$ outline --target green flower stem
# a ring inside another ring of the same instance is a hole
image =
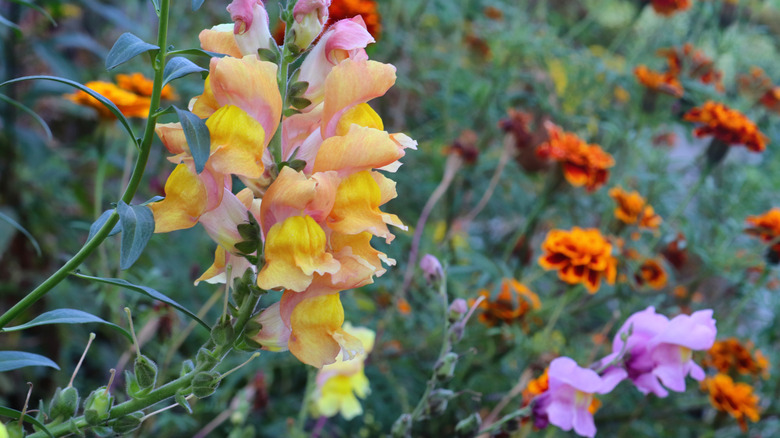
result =
[[[170,0],[162,0],[157,44],[160,48],[153,65],[155,72],[153,89],[147,121],[138,156],[129,182],[122,196],[122,200],[130,205],[141,182],[151,149],[157,117],[155,113],[160,104],[164,67],[167,54],[167,36]],[[85,259],[107,238],[110,231],[118,223],[119,217],[115,210],[114,212],[91,240],[87,242],[69,261],[0,317],[0,330],[40,299],[82,264]]]
[[[530,416],[531,412],[531,405],[524,408],[516,410],[506,415],[494,423],[487,427],[479,431],[478,435],[488,434],[498,430],[505,424],[508,422],[521,417],[526,417]]]

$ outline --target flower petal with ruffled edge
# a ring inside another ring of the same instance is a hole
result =
[[[218,172],[253,178],[261,177],[264,169],[263,158],[265,139],[263,126],[237,106],[228,105],[221,108],[208,118],[206,122],[211,138],[211,155],[208,163]]]
[[[282,101],[277,82],[277,64],[259,60],[253,56],[246,56],[240,59],[230,58],[212,58],[210,65],[210,87],[218,106],[235,105],[243,110],[262,125],[265,133],[264,145],[268,144],[276,132],[282,112]]]
[[[405,154],[402,146],[391,138],[387,132],[353,125],[347,135],[327,138],[322,144],[316,157],[313,168],[313,173],[334,170],[343,176],[366,170],[383,167],[395,162]]]
[[[208,200],[208,191],[205,183],[195,174],[189,170],[187,165],[182,163],[175,168],[168,178],[164,188],[166,196],[162,201],[152,203],[148,206],[152,210],[155,221],[155,233],[163,233],[192,227],[198,222],[198,218],[206,211]]]
[[[265,254],[266,263],[258,275],[257,280],[258,287],[268,290],[281,287],[299,292],[303,291],[311,284],[314,274],[336,273],[341,265],[332,255],[326,252],[326,236],[321,227],[309,216],[293,216],[280,223],[275,224],[268,232],[265,243]]]
[[[352,359],[355,355],[364,352],[362,342],[356,337],[349,334],[341,328],[344,321],[344,311],[338,294],[332,294],[304,300],[297,305],[292,312],[290,320],[290,325],[292,332],[289,342],[289,351],[302,362],[319,368],[325,365],[335,362],[337,355],[341,352],[344,360]]]
[[[202,49],[205,50],[226,55],[231,57],[238,58],[242,57],[242,53],[237,44],[233,32],[234,24],[227,23],[215,26],[210,29],[202,30],[199,35],[199,39]]]

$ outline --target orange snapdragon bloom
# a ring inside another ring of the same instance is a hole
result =
[[[731,377],[725,374],[719,373],[713,377],[707,378],[702,382],[702,387],[709,392],[710,401],[713,407],[720,411],[726,412],[737,420],[743,432],[747,432],[747,420],[754,422],[759,421],[760,417],[758,404],[759,402],[759,397],[753,393],[753,389],[751,385],[744,383],[734,383]]]
[[[659,290],[665,287],[668,280],[666,272],[659,261],[652,259],[647,259],[642,264],[634,275],[636,282],[641,286],[646,284],[652,288],[652,289]]]
[[[764,379],[769,378],[769,361],[759,349],[754,349],[753,342],[748,342],[743,345],[737,338],[727,338],[727,339],[716,341],[708,351],[705,359],[703,360],[702,365],[715,368],[720,373],[727,374],[733,371],[743,375],[750,374],[756,376],[762,375]]]
[[[746,221],[750,227],[746,229],[747,233],[758,237],[763,241],[768,243],[780,238],[780,208],[773,208],[763,214],[755,216],[748,216]],[[780,241],[771,247],[771,252],[780,253]]]
[[[544,253],[538,260],[541,267],[547,270],[557,270],[559,279],[570,284],[583,283],[591,295],[597,291],[603,277],[610,284],[614,284],[616,277],[617,259],[612,256],[612,246],[602,235],[598,229],[582,229],[574,226],[571,231],[561,230],[553,230],[549,232],[542,246]]]
[[[656,229],[661,224],[662,220],[654,211],[653,207],[646,204],[645,200],[637,191],[627,192],[618,186],[610,189],[609,194],[618,205],[614,212],[616,218],[622,222],[628,224],[638,224],[640,228]]]
[[[480,295],[486,298],[478,305],[482,312],[478,319],[486,325],[491,327],[497,325],[501,322],[506,324],[510,324],[520,319],[531,310],[535,310],[541,307],[540,298],[523,284],[514,279],[506,278],[502,280],[499,294],[494,301],[490,301],[490,292],[484,289],[480,291]]]
[[[740,112],[732,109],[723,104],[708,100],[703,106],[693,108],[683,116],[684,120],[704,124],[693,131],[698,138],[711,135],[723,142],[729,144],[744,144],[751,152],[760,152],[765,149],[768,139],[753,122]]]
[[[584,186],[589,191],[595,191],[607,182],[609,175],[608,169],[614,165],[614,158],[595,144],[588,144],[573,133],[563,131],[561,128],[547,121],[545,125],[549,135],[549,140],[537,147],[537,153],[540,157],[552,159],[561,163],[564,175],[567,181],[574,186]]]
[[[691,6],[690,0],[652,0],[651,3],[653,8],[657,13],[665,16],[669,16],[674,14],[674,13],[686,10]]]
[[[125,117],[147,118],[151,103],[151,99],[123,89],[112,83],[103,81],[90,81],[84,85],[106,98],[115,104]],[[77,104],[90,107],[96,110],[101,119],[112,120],[116,118],[104,105],[84,91],[80,90],[75,93],[64,96],[69,100]]]
[[[650,69],[644,65],[640,65],[633,71],[636,77],[639,82],[650,90],[668,94],[678,98],[684,96],[684,89],[676,74],[668,72],[663,73],[656,71]]]

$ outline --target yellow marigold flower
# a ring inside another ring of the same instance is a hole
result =
[[[147,118],[151,103],[151,99],[144,97],[123,89],[110,82],[100,81],[93,81],[83,84],[101,95],[115,104],[125,117]],[[64,96],[69,100],[83,106],[87,106],[95,109],[101,119],[112,120],[116,118],[104,105],[84,91],[80,90],[73,94]]]
[[[151,97],[154,83],[153,80],[147,78],[141,73],[136,72],[131,74],[118,74],[115,78],[119,87],[145,97]],[[161,89],[161,99],[171,100],[177,97],[170,83]]]
[[[729,338],[716,341],[708,351],[705,359],[703,360],[702,365],[714,368],[720,373],[727,374],[733,371],[744,375],[748,374],[756,376],[761,375],[768,379],[769,369],[769,363],[767,359],[760,350],[754,348],[753,342],[748,342],[743,345],[737,338]]]
[[[363,412],[358,398],[364,399],[370,392],[369,382],[364,372],[364,366],[367,356],[373,348],[375,340],[375,332],[365,327],[353,327],[348,321],[343,328],[345,332],[359,339],[363,346],[363,351],[350,360],[343,360],[341,356],[337,357],[336,362],[322,367],[319,371],[316,378],[317,387],[312,396],[312,415],[331,417],[340,413],[343,418],[350,420]]]
[[[764,134],[760,132],[755,124],[740,112],[732,109],[720,103],[709,101],[703,105],[692,109],[683,116],[684,120],[704,124],[693,131],[698,138],[711,135],[723,142],[729,144],[744,144],[751,152],[760,152],[765,149],[768,139]]]
[[[641,286],[645,284],[656,290],[660,290],[666,286],[668,279],[666,272],[658,260],[650,259],[646,259],[642,264],[634,275],[636,282]]]
[[[520,319],[531,310],[535,310],[541,307],[540,298],[523,284],[514,279],[504,278],[501,283],[500,292],[495,300],[490,300],[490,293],[486,290],[481,290],[480,295],[486,298],[478,305],[482,312],[479,317],[479,320],[488,326],[494,326],[502,322],[506,324],[510,324]]]
[[[671,95],[678,98],[684,96],[684,91],[682,85],[676,75],[669,72],[663,73],[652,70],[644,65],[639,65],[634,71],[635,76],[639,82],[650,90],[660,92]]]
[[[667,16],[673,15],[674,13],[686,10],[691,7],[690,0],[652,0],[651,3],[653,8],[655,12],[662,15]]]
[[[566,181],[575,186],[584,186],[589,191],[594,191],[606,183],[609,175],[608,169],[614,165],[614,158],[609,154],[602,150],[600,146],[593,144],[588,144],[572,133],[566,132],[559,127],[547,121],[545,125],[549,135],[549,140],[537,147],[537,154],[543,158],[549,158],[561,163]]]
[[[343,19],[351,18],[357,15],[362,17],[366,25],[368,31],[375,39],[379,40],[381,33],[381,16],[377,10],[377,2],[374,0],[333,0],[329,8],[329,19],[330,23]]]
[[[757,422],[760,418],[758,405],[759,397],[753,393],[753,389],[751,385],[744,383],[734,383],[731,377],[725,374],[720,373],[713,377],[707,378],[702,382],[702,386],[709,392],[710,400],[713,407],[720,411],[726,412],[737,420],[743,432],[747,432],[747,419],[753,422]]]
[[[604,277],[609,284],[615,284],[617,260],[611,255],[612,246],[602,235],[598,229],[582,229],[574,226],[571,231],[561,230],[553,230],[549,232],[542,246],[544,253],[538,260],[541,267],[547,270],[557,270],[559,279],[570,284],[583,283],[591,295],[597,291]]]
[[[762,215],[750,216],[745,221],[751,226],[745,230],[747,233],[758,237],[763,241],[769,243],[780,237],[780,208],[773,208]],[[780,252],[780,241],[772,246],[772,251],[776,252]]]

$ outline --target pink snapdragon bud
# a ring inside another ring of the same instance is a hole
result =
[[[292,28],[295,36],[294,42],[300,49],[304,50],[319,36],[328,20],[329,16],[328,9],[332,0],[299,0],[296,4],[293,11],[294,21]]]
[[[468,305],[465,299],[459,298],[454,300],[451,304],[449,308],[450,313],[456,313],[460,315],[465,314],[468,310]]]
[[[579,367],[573,359],[566,357],[560,357],[553,360],[550,364],[548,373],[549,379],[549,388],[538,397],[533,409],[534,420],[537,427],[545,427],[548,422],[566,431],[574,430],[579,436],[594,437],[596,433],[596,429],[593,417],[589,410],[595,393],[604,394],[612,391],[617,384],[626,377],[626,372],[621,369],[601,376],[593,370]]]
[[[614,360],[621,351],[625,350],[627,359],[624,364],[630,378],[642,393],[647,394],[651,392],[660,397],[666,397],[668,393],[667,389],[678,392],[685,392],[685,377],[689,375],[700,382],[705,376],[704,370],[692,360],[692,351],[708,350],[714,343],[717,333],[716,322],[712,317],[713,311],[709,309],[695,312],[691,315],[679,315],[669,320],[666,316],[655,313],[655,308],[651,306],[630,316],[619,330],[613,341],[613,353],[601,360],[604,364]]]
[[[423,271],[428,282],[438,281],[444,276],[443,269],[438,259],[434,256],[430,254],[425,254],[422,258],[420,262],[420,267]]]
[[[269,24],[269,18],[262,0],[235,0],[226,8],[231,15],[234,25],[233,31],[236,42],[242,55],[257,55],[258,50],[262,48],[269,48],[272,40]]]

